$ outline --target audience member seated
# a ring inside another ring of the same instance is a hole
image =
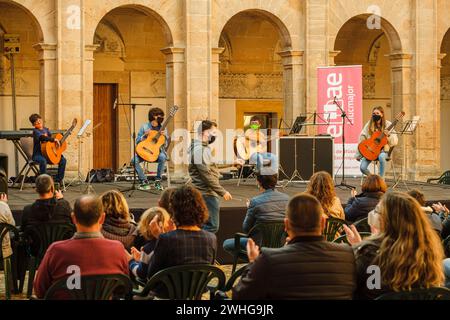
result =
[[[208,213],[206,205],[200,192],[192,186],[182,186],[174,191],[170,198],[170,206],[173,213],[172,219],[176,226],[176,230],[165,233],[160,228],[159,232],[152,232],[154,235],[159,237],[152,256],[150,259],[148,276],[149,278],[159,271],[174,266],[190,264],[213,264],[215,259],[215,255],[217,248],[217,240],[214,234],[200,228],[208,220]]]
[[[389,192],[383,197],[380,207],[381,229],[379,234],[361,242],[361,238],[354,226],[348,227],[344,225],[349,243],[354,245],[357,273],[357,286],[356,299],[373,299],[383,294],[394,291],[406,291],[417,288],[425,288],[444,285],[443,259],[444,255],[442,245],[438,235],[432,229],[417,201],[407,194],[396,192]],[[380,275],[379,281],[374,277],[377,271],[369,267],[377,265]]]
[[[355,222],[362,219],[367,218],[369,212],[374,209],[384,194],[387,190],[387,186],[384,180],[380,176],[376,175],[369,175],[364,179],[362,186],[362,193],[357,196],[355,188],[351,191],[353,196],[349,199],[345,208],[345,219],[348,221]]]
[[[261,252],[252,239],[248,240],[247,248],[250,265],[243,275],[239,283],[233,289],[233,299],[243,300],[290,299],[351,299],[356,286],[356,276],[354,255],[349,245],[327,242],[322,235],[322,231],[326,220],[320,203],[315,197],[305,193],[293,197],[288,204],[287,215],[284,221],[287,232],[290,239],[284,247],[275,249],[271,248],[262,248]]]
[[[53,178],[47,174],[43,174],[38,176],[35,182],[36,187],[36,191],[39,195],[39,198],[32,204],[24,207],[23,214],[21,221],[21,229],[25,230],[28,225],[32,225],[44,223],[72,224],[71,215],[72,210],[69,202],[64,199],[61,191],[55,189]]]
[[[105,219],[105,214],[102,207],[102,203],[100,199],[90,195],[86,195],[81,197],[75,201],[74,210],[72,217],[73,221],[76,226],[77,231],[72,239],[56,242],[49,247],[39,267],[34,284],[35,293],[38,298],[43,298],[49,287],[56,281],[69,275],[68,270],[68,266],[78,266],[81,275],[128,274],[128,258],[123,246],[120,242],[112,240],[104,239],[101,232],[101,226]]]
[[[170,215],[172,215],[170,205],[170,198],[172,194],[176,189],[177,188],[172,187],[170,188],[168,188],[164,189],[158,202],[158,206],[161,208],[165,209]]]
[[[334,183],[330,174],[326,172],[322,171],[314,174],[310,179],[306,192],[316,197],[320,202],[324,211],[326,217],[332,217],[344,220],[345,218],[344,210],[340,201],[335,192]]]
[[[146,279],[148,272],[148,265],[152,254],[156,245],[157,239],[152,233],[152,226],[156,223],[161,230],[162,233],[176,229],[171,220],[170,216],[164,208],[158,207],[154,207],[145,211],[142,215],[139,221],[138,228],[139,232],[147,241],[140,251],[134,247],[131,248],[131,255],[128,256],[131,259],[129,264],[131,273],[137,278]]]
[[[438,203],[432,205],[434,211],[440,216],[442,223],[441,239],[445,239],[450,236],[450,219],[449,210],[444,204],[443,206],[440,202]]]
[[[445,286],[450,289],[450,258],[448,258],[444,260],[444,265],[445,281]]]
[[[243,231],[247,233],[257,224],[262,222],[277,221],[282,222],[285,217],[285,212],[289,199],[288,195],[275,189],[278,181],[278,176],[276,175],[257,175],[257,182],[261,193],[253,198],[248,203],[248,209],[243,224]],[[234,248],[234,239],[228,239],[224,241],[223,245],[224,251],[233,252]],[[241,247],[246,248],[248,238],[241,238]]]
[[[101,195],[101,199],[106,216],[105,220],[102,226],[101,232],[105,238],[119,241],[124,245],[125,249],[129,251],[134,242],[137,235],[137,227],[131,216],[126,200],[120,191],[112,190]]]
[[[6,194],[0,194],[0,223],[8,224],[14,226],[15,226],[15,221],[13,217],[12,213],[7,203],[8,199]],[[12,255],[12,251],[10,239],[9,234],[7,234],[4,238],[2,244],[0,244],[1,246],[1,257],[6,258]]]
[[[426,202],[424,194],[420,191],[416,189],[415,189],[408,191],[408,194],[418,201],[423,211],[426,215],[430,222],[433,229],[437,231],[439,235],[441,234],[442,230],[442,221],[438,214],[434,213],[432,207],[426,206]]]

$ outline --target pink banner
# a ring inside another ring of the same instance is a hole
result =
[[[340,168],[342,161],[342,138],[344,129],[342,123],[341,110],[335,103],[339,104],[346,113],[350,121],[346,119],[345,124],[345,160],[345,175],[354,176],[360,176],[359,163],[355,158],[360,135],[362,128],[363,99],[362,84],[362,66],[340,66],[338,67],[322,67],[318,68],[318,104],[317,113],[324,113],[324,119],[331,123],[327,126],[319,126],[319,134],[331,134],[335,138],[334,155],[334,163],[335,173],[342,174],[337,170],[343,170]]]

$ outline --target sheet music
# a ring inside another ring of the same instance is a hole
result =
[[[87,119],[79,131],[77,135],[79,137],[81,137],[84,133],[85,131],[92,121],[89,119]]]

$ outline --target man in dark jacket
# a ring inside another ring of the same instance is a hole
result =
[[[257,180],[261,193],[253,198],[249,201],[246,215],[243,224],[243,231],[248,233],[257,223],[273,221],[283,222],[287,205],[289,201],[289,196],[286,194],[276,190],[276,186],[278,179],[278,174],[270,175],[265,175],[257,174]],[[228,239],[224,241],[223,245],[224,251],[233,252],[234,248],[234,239]],[[241,247],[245,249],[248,238],[241,238]]]
[[[44,223],[51,223],[72,224],[71,215],[72,210],[69,202],[63,199],[63,194],[57,190],[55,191],[54,183],[52,177],[46,174],[42,174],[36,180],[36,190],[39,195],[39,197],[33,204],[25,206],[21,222],[21,227],[23,231],[28,225]]]
[[[189,150],[190,156],[189,173],[192,180],[192,184],[201,192],[207,206],[209,214],[209,219],[203,228],[208,231],[215,233],[219,230],[219,219],[220,205],[219,198],[222,197],[226,200],[232,200],[231,194],[220,185],[219,178],[220,175],[216,165],[212,161],[211,148],[208,146],[215,141],[216,137],[217,126],[214,122],[207,120],[203,120],[197,130],[198,138],[193,140]]]
[[[233,299],[244,300],[277,299],[352,299],[353,293],[356,287],[356,278],[355,261],[352,249],[349,245],[326,242],[321,234],[325,221],[323,217],[323,210],[318,200],[310,195],[303,193],[292,198],[288,205],[285,225],[290,240],[284,247],[276,249],[263,248],[260,253],[258,248],[250,238],[247,246],[248,256],[251,263],[238,284],[233,290]]]

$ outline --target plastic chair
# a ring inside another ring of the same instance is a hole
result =
[[[172,267],[159,271],[149,279],[142,291],[133,291],[133,295],[140,297],[147,297],[153,290],[156,296],[163,299],[176,300],[201,300],[202,296],[207,290],[207,286],[213,279],[217,279],[217,285],[209,287],[212,296],[215,291],[223,288],[226,277],[222,270],[216,266],[204,264],[196,264],[194,265],[185,265]]]
[[[216,300],[227,300],[231,299],[225,294],[230,291],[234,286],[236,282],[243,274],[248,268],[248,265],[245,265],[232,274],[226,283],[224,287],[220,290],[216,291],[214,298]]]
[[[5,294],[6,300],[11,300],[11,288],[16,292],[18,291],[17,286],[17,278],[15,260],[14,253],[15,255],[15,248],[12,247],[13,255],[7,257],[3,257],[2,248],[3,240],[8,241],[12,244],[9,236],[11,232],[12,233],[16,242],[19,238],[19,232],[16,227],[6,223],[0,223],[0,256],[2,256],[4,272],[5,290]]]
[[[322,233],[324,237],[325,237],[327,241],[332,242],[336,239],[336,236],[338,236],[344,231],[343,226],[345,224],[349,224],[344,220],[332,217],[329,217],[326,221],[326,223],[324,229]]]
[[[248,262],[247,253],[246,248],[241,248],[240,243],[240,238],[248,238],[259,239],[258,243],[259,247],[278,248],[284,245],[286,236],[284,222],[262,222],[257,224],[250,230],[248,234],[240,233],[236,233],[234,238],[234,242],[235,246],[233,252],[233,262],[232,273],[234,273],[239,259]]]
[[[347,237],[345,233],[344,235],[342,235],[332,241],[334,243],[347,243],[348,245]],[[368,237],[372,236],[372,233],[368,232],[361,232],[359,233],[362,239],[364,239]]]
[[[446,171],[439,177],[437,178],[431,178],[427,179],[427,183],[431,183],[433,181],[437,181],[437,184],[443,184],[450,185],[450,170]]]
[[[358,220],[355,222],[353,224],[359,232],[370,232],[370,227],[368,223],[368,217]]]
[[[30,256],[28,285],[27,292],[27,298],[31,297],[35,273],[49,246],[54,242],[71,238],[75,231],[75,227],[68,224],[57,224],[45,223],[43,224],[27,226],[24,231],[27,244],[27,249]]]
[[[450,290],[446,288],[442,287],[434,287],[426,289],[414,289],[410,291],[398,292],[394,292],[385,294],[378,297],[374,300],[450,300]]]
[[[61,279],[54,283],[47,291],[44,298],[46,300],[55,300],[59,299],[82,300],[110,300],[113,298],[130,298],[132,290],[132,284],[130,279],[127,275],[121,274],[112,274],[108,275],[93,275],[81,276],[80,283],[80,289],[72,288],[68,288],[68,282],[70,283],[69,276]]]

